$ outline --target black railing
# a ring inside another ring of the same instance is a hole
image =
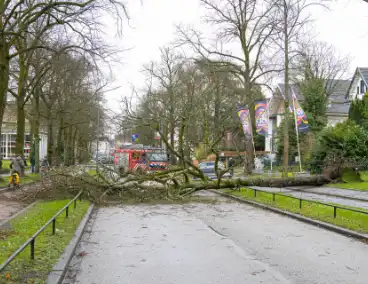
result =
[[[69,216],[69,208],[74,202],[74,209],[75,207],[76,209],[78,197],[81,202],[82,198],[82,191],[80,191],[73,199],[60,210],[51,218],[49,219],[45,225],[44,225],[30,238],[14,252],[5,262],[1,264],[0,269],[0,273],[28,246],[30,245],[30,257],[33,261],[35,258],[35,241],[38,235],[41,233],[52,223],[52,234],[54,235],[56,232],[56,218],[60,215],[65,211],[65,217],[68,218]]]
[[[256,189],[252,188],[248,188],[254,191],[254,198],[258,197],[257,196],[257,192],[268,193],[266,194],[272,195],[272,198],[273,202],[276,202],[276,196],[280,196],[289,198],[297,200],[299,200],[299,209],[302,209],[302,204],[303,200],[305,202],[317,204],[326,206],[334,208],[333,209],[333,215],[335,219],[337,216],[337,209],[359,213],[363,214],[368,215],[368,211],[359,210],[359,209],[350,208],[333,204],[326,203],[308,199],[304,199],[302,198],[284,194]]]

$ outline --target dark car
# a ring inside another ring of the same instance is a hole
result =
[[[199,168],[208,178],[213,179],[217,179],[217,177],[215,169],[215,162],[211,161],[204,161],[206,162],[202,162],[199,164]],[[225,167],[223,163],[222,162],[218,162],[218,171],[221,171],[225,169]],[[230,178],[230,172],[227,172],[221,177],[226,178]]]

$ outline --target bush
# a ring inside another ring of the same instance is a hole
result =
[[[366,166],[368,159],[368,132],[361,127],[357,125],[352,121],[349,120],[345,122],[338,124],[334,127],[327,128],[321,132],[318,138],[316,147],[313,153],[311,166],[312,172],[317,173],[325,172],[328,178],[335,179],[341,177],[343,169],[349,167],[357,167]]]

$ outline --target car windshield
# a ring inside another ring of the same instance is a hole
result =
[[[163,162],[167,162],[168,160],[167,155],[164,153],[149,153],[149,159],[150,161]]]
[[[214,168],[215,166],[215,162],[203,162],[199,164],[199,168]],[[218,166],[219,168],[223,167],[223,164],[220,162],[218,162]]]

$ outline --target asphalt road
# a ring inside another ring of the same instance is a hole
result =
[[[368,277],[367,261],[368,257],[368,245],[322,229],[282,216],[243,204],[227,201],[214,204],[203,204],[107,207],[96,210],[83,236],[64,283],[109,284],[119,283],[140,284],[169,284],[195,284],[218,283],[230,284],[277,283],[303,283],[307,284],[340,283],[366,284]]]

